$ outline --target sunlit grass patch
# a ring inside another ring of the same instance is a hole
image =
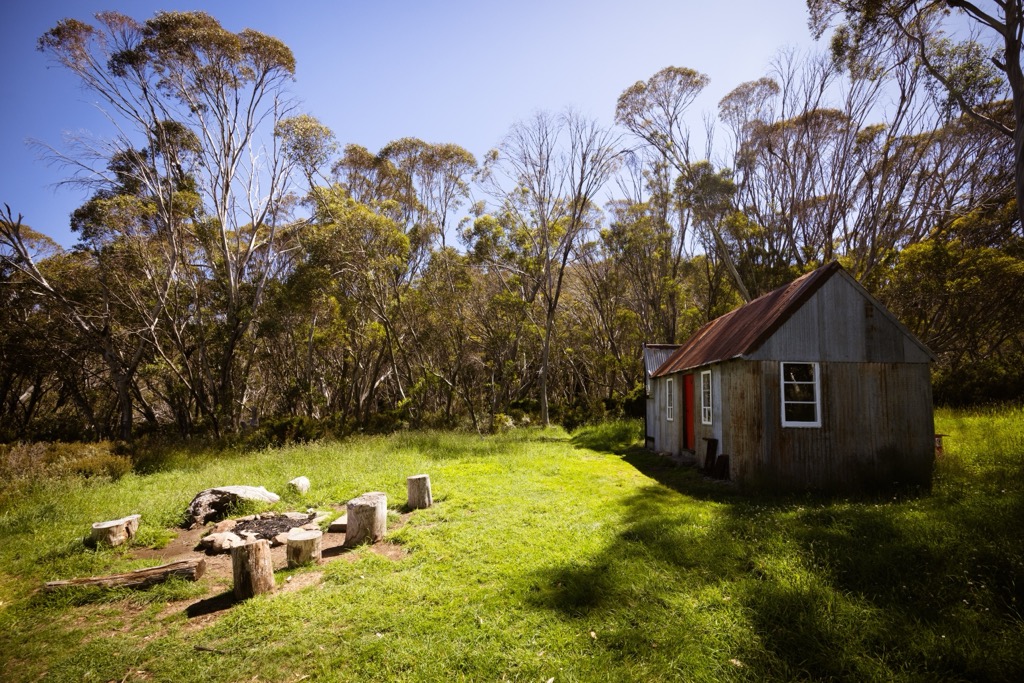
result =
[[[938,430],[950,434],[931,495],[834,499],[815,496],[748,497],[640,449],[636,422],[583,428],[570,436],[560,429],[517,428],[494,436],[416,431],[285,448],[223,458],[190,456],[149,475],[131,474],[116,482],[61,481],[33,486],[0,510],[0,653],[0,666],[12,680],[133,680],[216,681],[259,680],[565,680],[1015,680],[1024,676],[1021,611],[1023,560],[1020,414],[939,412]],[[138,511],[144,518],[136,544],[166,544],[185,506],[198,489],[227,483],[264,485],[284,496],[275,509],[335,506],[367,490],[386,491],[390,503],[388,543],[401,550],[385,556],[365,546],[315,568],[280,573],[300,579],[308,570],[318,578],[304,587],[235,604],[202,618],[189,618],[182,604],[229,589],[224,583],[171,584],[137,594],[117,591],[40,599],[32,594],[43,580],[127,570],[142,564],[129,549],[88,550],[80,543],[91,522]],[[430,474],[436,505],[402,515],[407,475]],[[309,477],[314,487],[305,495],[289,492],[285,484],[299,474]]]

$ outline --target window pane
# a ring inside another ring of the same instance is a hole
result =
[[[784,395],[786,401],[810,402],[812,403],[815,401],[814,384],[784,384]]]
[[[814,368],[813,364],[805,363],[785,363],[783,366],[784,381],[789,382],[814,382]]]
[[[787,403],[785,406],[785,418],[787,422],[803,422],[812,423],[816,422],[816,406],[812,403]]]

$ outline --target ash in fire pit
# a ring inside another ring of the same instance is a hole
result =
[[[243,545],[250,540],[267,539],[273,546],[284,543],[283,537],[292,529],[301,527],[314,528],[322,518],[314,514],[291,512],[281,514],[268,513],[240,518],[236,520],[228,519],[218,523],[210,534],[201,539],[197,548],[213,553],[228,552],[231,548]]]
[[[304,516],[284,514],[271,517],[261,516],[256,518],[239,520],[233,530],[236,535],[243,536],[245,531],[255,533],[257,538],[261,538],[273,541],[277,535],[288,532],[292,528],[301,527],[313,521],[317,515],[311,514]]]

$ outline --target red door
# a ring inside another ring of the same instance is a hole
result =
[[[683,443],[685,449],[695,451],[694,418],[694,375],[688,374],[684,375],[683,390]]]

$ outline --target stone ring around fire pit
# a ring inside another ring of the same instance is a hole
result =
[[[319,530],[321,522],[329,518],[328,514],[289,512],[284,513],[266,513],[248,516],[237,519],[226,519],[215,525],[209,534],[200,540],[198,548],[213,553],[229,552],[231,548],[243,545],[254,540],[266,539],[274,546],[285,544],[289,533],[295,530]]]

